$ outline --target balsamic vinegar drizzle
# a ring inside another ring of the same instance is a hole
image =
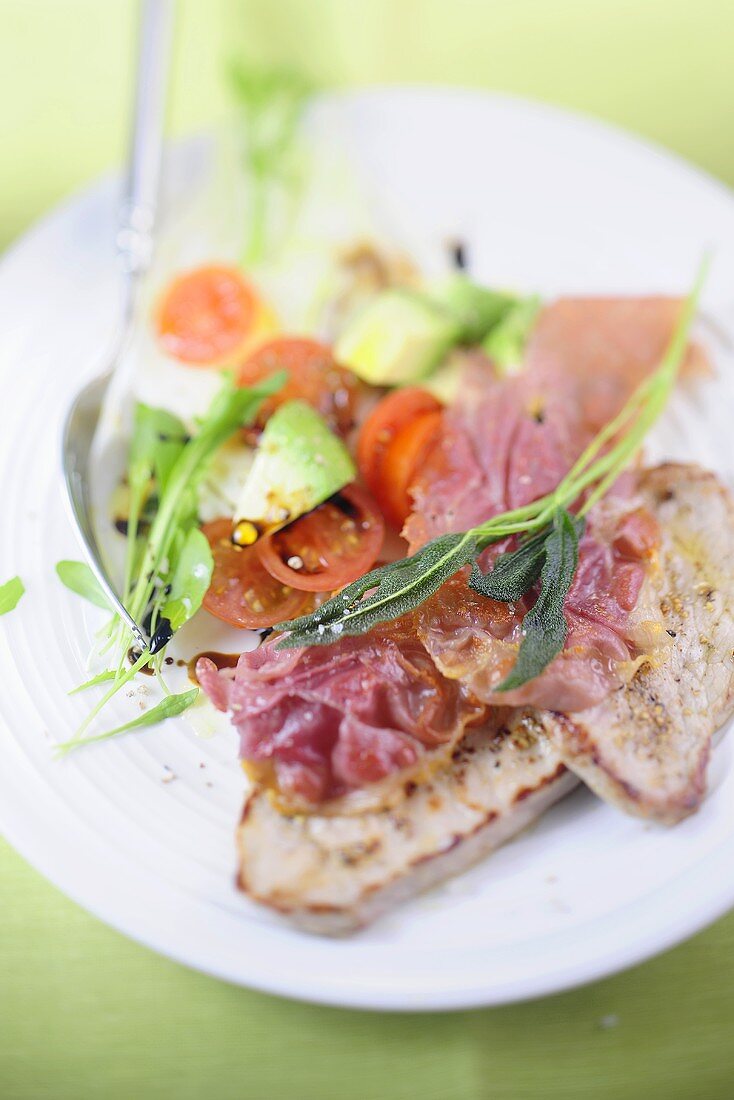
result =
[[[191,658],[187,663],[188,676],[190,681],[198,686],[199,682],[196,672],[196,664],[200,658],[206,658],[212,661],[220,671],[226,668],[236,668],[240,655],[239,653],[224,653],[216,651],[202,651]]]

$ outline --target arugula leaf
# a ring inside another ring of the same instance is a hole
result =
[[[83,683],[76,686],[67,693],[70,696],[81,692],[91,687],[114,680],[118,674],[113,670],[105,670]]]
[[[83,562],[68,560],[64,560],[57,563],[56,568],[57,575],[63,584],[72,591],[99,607],[110,611],[110,603],[89,566]]]
[[[523,543],[514,550],[503,553],[497,558],[489,572],[483,574],[475,560],[472,566],[469,587],[481,595],[502,602],[516,602],[532,587],[540,575],[544,559],[545,543],[549,531],[544,530]]]
[[[482,348],[493,361],[500,374],[514,374],[521,366],[527,341],[534,326],[541,306],[541,300],[537,295],[518,301],[512,305],[504,316],[484,340]]]
[[[151,641],[130,667],[125,667],[131,640],[126,625],[114,616],[107,641],[118,646],[119,663],[113,675],[101,674],[84,686],[111,681],[109,688],[88,714],[64,750],[90,740],[81,736],[110,699],[135,677],[137,672],[150,665],[160,678],[160,655],[173,633],[197,611],[212,575],[212,557],[204,535],[196,529],[197,487],[206,474],[209,462],[220,445],[255,416],[263,399],[279,390],[287,376],[281,371],[252,388],[237,387],[229,375],[191,438],[185,435],[180,421],[165,411],[142,405],[137,410],[129,473],[130,488],[137,494],[137,508],[154,490],[156,508],[145,538],[137,539],[137,522],[128,525],[128,547],[125,588],[126,604],[134,620],[150,623]],[[102,595],[86,565],[61,562],[57,570],[65,584],[103,606]],[[171,697],[133,724],[148,724],[163,719],[194,696]],[[113,735],[121,729],[91,740]],[[132,584],[133,570],[138,579]]]
[[[215,397],[195,436],[186,443],[169,473],[166,491],[160,498],[158,509],[150,529],[139,567],[139,574],[143,582],[136,586],[129,610],[135,619],[142,617],[148,607],[164,560],[168,555],[182,519],[191,513],[192,493],[206,473],[208,463],[215,451],[240,427],[254,417],[263,399],[278,390],[287,378],[284,372],[278,372],[252,388],[235,386],[230,377]]]
[[[171,629],[174,633],[189,620],[200,607],[210,583],[213,569],[213,557],[207,538],[199,528],[191,528],[185,537],[182,545],[176,556],[176,563],[168,599],[161,609],[161,617],[169,620]]]
[[[105,732],[85,738],[73,738],[56,746],[55,750],[59,756],[63,756],[81,746],[106,740],[138,728],[157,724],[171,717],[175,717],[190,707],[195,701],[199,693],[199,688],[193,688],[183,693],[165,696],[157,705],[126,723]]]
[[[180,419],[166,410],[137,402],[135,409],[129,455],[128,475],[131,491],[135,488],[145,488],[153,477],[157,480],[159,495],[164,492],[173,466],[188,438],[183,424]]]
[[[579,541],[585,522],[575,518],[565,511],[560,511],[554,517],[552,529],[545,537],[543,547],[544,560],[540,576],[540,593],[535,604],[523,619],[523,637],[513,669],[496,691],[504,692],[516,689],[538,676],[563,648],[567,633],[567,625],[563,612],[564,602],[573,581],[578,563]]]
[[[171,471],[187,439],[185,428],[181,421],[168,411],[138,402],[135,407],[129,453],[128,468],[129,497],[127,523],[127,537],[123,589],[124,602],[129,598],[138,547],[137,542],[141,513],[154,483],[159,497],[165,491]]]
[[[311,614],[275,627],[289,632],[278,644],[278,648],[333,644],[341,637],[364,633],[376,625],[403,616],[424,602],[447,580],[473,559],[477,552],[476,540],[471,532],[444,535],[429,542],[413,556],[376,569],[349,585]]]
[[[0,615],[6,614],[15,608],[26,590],[20,576],[15,576],[0,586]]]

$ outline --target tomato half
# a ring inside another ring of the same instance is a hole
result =
[[[377,559],[384,539],[385,529],[382,517],[367,493],[356,485],[350,485],[312,511],[256,543],[262,564],[272,576],[284,584],[308,592],[323,592],[336,590],[367,572]]]
[[[419,388],[408,388],[391,393],[379,403],[365,422],[360,434],[357,447],[357,459],[361,474],[390,525],[399,530],[411,511],[412,503],[409,492],[419,470],[439,436],[442,418],[442,406],[431,394]]]
[[[203,601],[204,608],[220,619],[238,628],[261,629],[292,618],[306,610],[312,599],[307,592],[289,587],[271,575],[262,564],[256,547],[237,547],[231,541],[232,519],[220,518],[204,525],[202,529],[210,544],[214,558],[214,567],[211,583]]]
[[[364,481],[373,494],[379,490],[382,480],[381,468],[388,448],[400,429],[422,414],[439,411],[441,406],[437,399],[427,391],[416,387],[409,387],[391,392],[377,404],[362,426],[357,443],[357,462]]]
[[[346,435],[354,425],[354,410],[360,384],[353,373],[337,364],[329,347],[314,340],[303,338],[279,338],[260,345],[241,366],[238,373],[238,382],[242,385],[253,385],[281,370],[285,370],[289,377],[284,387],[261,407],[257,423],[262,426],[276,407],[288,400],[301,399],[312,405],[325,419],[331,428],[340,435]]]
[[[440,437],[442,418],[442,411],[435,411],[418,417],[406,425],[398,432],[386,453],[381,472],[381,482],[375,495],[386,519],[399,531],[412,510],[413,503],[409,491],[415,482],[418,474]]]
[[[220,366],[229,359],[246,353],[252,343],[272,334],[276,326],[275,316],[262,302],[237,268],[224,265],[206,265],[184,273],[172,282],[159,303],[156,320],[159,342],[166,353],[190,365],[203,367]]]

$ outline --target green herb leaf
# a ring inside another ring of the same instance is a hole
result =
[[[169,474],[165,493],[161,495],[138,570],[143,583],[138,583],[129,609],[134,619],[138,619],[145,613],[160,575],[161,565],[169,554],[174,539],[184,517],[190,517],[193,491],[204,476],[212,455],[238,428],[252,420],[264,398],[277,391],[284,383],[286,376],[284,372],[279,372],[252,388],[236,387],[229,378],[215,397],[195,436],[185,444]]]
[[[544,560],[545,541],[548,535],[548,530],[544,530],[523,543],[514,550],[502,554],[497,558],[489,572],[483,573],[474,561],[468,587],[481,595],[502,602],[513,602],[519,600],[533,585],[539,578]]]
[[[99,607],[110,611],[110,603],[89,566],[83,562],[68,560],[57,562],[56,569],[57,575],[63,584],[72,591]]]
[[[138,551],[138,537],[141,514],[146,503],[150,501],[153,488],[159,497],[165,492],[170,474],[187,440],[185,428],[180,420],[166,410],[149,406],[143,403],[137,403],[134,413],[128,463],[128,478],[129,496],[127,522],[127,538],[123,590],[124,603],[129,599]]]
[[[342,637],[364,633],[380,623],[401,617],[421,604],[447,580],[473,559],[477,551],[476,541],[471,533],[445,535],[433,540],[411,557],[376,569],[346,587],[311,614],[276,627],[290,631],[278,644],[279,648],[332,644]]]
[[[176,555],[176,564],[168,600],[161,609],[161,617],[168,619],[174,633],[191,618],[200,607],[210,583],[213,569],[213,557],[207,538],[199,528],[191,528],[186,535],[181,548]]]
[[[496,326],[492,329],[482,345],[484,350],[493,361],[500,374],[513,374],[522,366],[526,344],[534,326],[541,307],[541,300],[537,295],[518,301],[513,304]]]
[[[81,746],[103,741],[138,728],[157,724],[169,718],[177,716],[190,707],[195,701],[199,693],[199,688],[194,688],[183,693],[164,697],[157,705],[128,722],[113,729],[90,737],[71,739],[56,746],[56,752],[62,756]]]
[[[129,455],[129,479],[131,490],[135,487],[146,487],[151,478],[156,477],[159,493],[164,492],[170,472],[187,440],[187,433],[180,419],[166,410],[138,403],[135,408]]]
[[[554,516],[552,530],[546,535],[543,546],[544,560],[540,576],[540,592],[536,603],[523,620],[524,637],[520,645],[515,665],[509,675],[496,690],[503,692],[518,688],[539,675],[562,650],[567,632],[567,625],[563,612],[564,602],[573,581],[578,563],[579,541],[585,521],[574,518],[564,510]]]
[[[83,683],[75,687],[68,692],[68,695],[73,695],[81,692],[91,687],[114,680],[118,674],[113,670],[105,670]]]
[[[153,488],[157,506],[146,539],[136,539],[136,524],[129,524],[125,592],[125,602],[134,620],[150,619],[151,643],[130,668],[125,668],[131,633],[115,616],[110,631],[118,646],[118,670],[110,678],[103,674],[92,682],[112,681],[108,690],[94,706],[63,751],[80,744],[114,735],[119,729],[92,739],[81,736],[108,702],[142,668],[151,664],[160,677],[160,655],[172,633],[196,612],[208,586],[213,562],[205,537],[193,526],[196,519],[196,491],[217,448],[255,416],[264,398],[278,391],[287,377],[282,371],[252,388],[236,386],[232,377],[227,377],[193,437],[184,437],[181,422],[167,412],[140,405],[137,412],[129,475],[130,484],[147,497]],[[101,593],[88,568],[80,563],[59,563],[58,572],[65,584],[103,606]],[[128,727],[152,723],[168,716],[168,708],[180,706],[189,696],[171,697]],[[133,571],[138,579],[133,585]]]
[[[14,609],[25,592],[25,588],[21,578],[17,576],[0,585],[0,615],[6,614]]]

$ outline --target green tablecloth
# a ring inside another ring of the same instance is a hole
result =
[[[734,1097],[734,915],[664,957],[595,986],[528,1005],[451,1015],[392,1017],[308,1007],[236,989],[187,971],[126,940],[67,901],[0,841],[0,1098],[246,1097],[250,1100],[374,1100],[496,1100],[642,1097],[666,1100],[713,1100]],[[219,77],[222,57],[237,47],[256,56],[299,64],[324,84],[427,79],[500,88],[588,110],[658,139],[734,183],[734,141],[732,135],[734,5],[728,0],[594,0],[242,0],[182,0],[171,126],[177,133],[216,120],[227,108]],[[134,9],[131,0],[0,0],[0,148],[0,245],[6,244],[51,203],[122,156]]]
[[[734,916],[668,954],[627,973],[583,989],[530,1004],[463,1013],[395,1017],[301,1005],[228,986],[164,960],[113,932],[56,892],[7,847],[0,847],[0,1095],[6,1100],[48,1097],[57,1100],[172,1098],[179,1100],[470,1100],[728,1100],[734,1095]]]

